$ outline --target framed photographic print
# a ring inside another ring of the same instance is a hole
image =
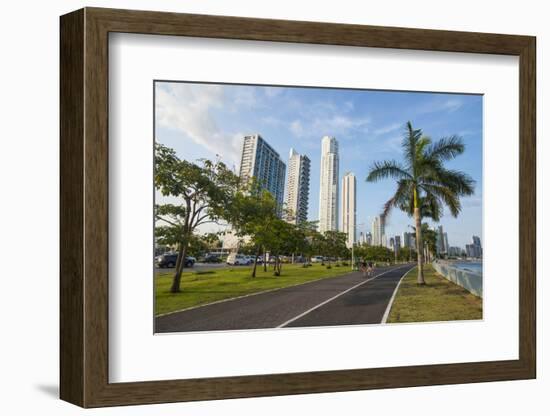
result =
[[[84,407],[92,407],[523,379],[536,377],[535,288],[535,196],[535,37],[90,8],[61,16],[61,398]]]

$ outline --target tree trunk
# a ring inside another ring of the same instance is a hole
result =
[[[415,207],[414,213],[416,228],[417,254],[418,269],[417,284],[424,285],[425,283],[423,270],[424,266],[423,264],[424,260],[424,255],[423,257],[424,252],[423,247],[424,247],[422,238],[420,209]]]
[[[172,293],[180,293],[180,286],[182,271],[185,264],[185,260],[187,248],[187,243],[185,243],[180,245],[178,256],[176,264],[176,268],[172,284],[170,291]]]
[[[265,249],[264,247],[263,256],[263,266],[264,272],[267,272],[267,254]]]
[[[256,278],[257,261],[258,255],[259,257],[261,250],[260,252],[260,247],[258,246],[254,260],[254,264],[252,274],[253,279],[255,276]]]

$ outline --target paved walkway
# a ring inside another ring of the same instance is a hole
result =
[[[403,274],[415,265],[401,265],[377,269],[373,277],[366,279],[361,272],[353,272],[346,275],[324,279],[300,285],[203,306],[155,318],[155,332],[174,332],[203,331],[289,327],[319,326],[380,323],[395,288]]]

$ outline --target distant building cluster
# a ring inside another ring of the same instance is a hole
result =
[[[386,218],[382,215],[377,216],[372,220],[370,232],[360,232],[357,237],[357,181],[353,172],[348,172],[339,180],[340,163],[339,146],[337,139],[331,136],[323,136],[321,140],[319,206],[318,228],[321,233],[338,230],[347,234],[346,244],[349,248],[356,244],[388,247],[395,251],[405,248],[416,248],[416,236],[414,232],[404,232],[400,235],[386,236]],[[309,156],[298,153],[295,149],[291,148],[289,153],[288,168],[279,155],[260,134],[244,136],[239,173],[240,177],[246,180],[255,177],[262,188],[270,192],[277,202],[281,218],[283,214],[283,202],[286,207],[284,220],[297,224],[308,220],[311,162]],[[465,249],[449,245],[447,233],[443,231],[443,226],[439,225],[436,230],[436,250],[438,256],[482,258],[481,239],[473,235],[472,244],[466,244]],[[285,174],[286,176],[286,194],[285,191]]]
[[[307,155],[303,155],[291,148],[289,153],[288,170],[278,154],[260,134],[244,136],[243,142],[239,175],[245,180],[255,177],[262,188],[270,192],[275,198],[283,215],[283,200],[286,207],[285,220],[295,224],[306,221],[308,217],[311,161]],[[357,187],[355,175],[351,172],[345,174],[340,185],[339,172],[339,149],[338,142],[335,137],[325,136],[321,139],[321,147],[319,205],[319,231],[324,232],[332,230],[339,230],[347,234],[347,244],[349,248],[357,243],[356,228],[356,191]],[[287,176],[285,194],[285,171]],[[342,191],[340,200],[340,187]]]
[[[466,253],[467,257],[477,258],[481,258],[483,256],[483,252],[480,238],[477,236],[473,236],[472,239],[472,244],[467,244],[466,247]]]
[[[472,244],[467,244],[464,249],[457,246],[449,246],[447,233],[443,231],[443,227],[439,225],[436,231],[436,244],[437,254],[442,257],[446,256],[451,257],[466,257],[479,259],[483,257],[483,253],[480,236],[472,236]]]

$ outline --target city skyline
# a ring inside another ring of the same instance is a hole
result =
[[[376,160],[399,157],[402,128],[407,119],[435,139],[454,133],[462,135],[466,144],[466,153],[450,164],[452,168],[463,169],[476,180],[476,195],[463,199],[463,211],[457,220],[445,214],[440,222],[448,232],[450,246],[463,246],[471,242],[472,235],[482,235],[481,222],[482,169],[481,116],[482,100],[480,96],[466,95],[329,89],[199,84],[162,82],[156,84],[156,140],[173,148],[183,157],[189,160],[219,157],[236,171],[239,165],[243,137],[259,133],[278,155],[288,154],[290,148],[311,159],[307,220],[319,220],[320,205],[321,171],[322,136],[335,137],[338,142],[339,171],[353,171],[357,178],[357,206],[356,233],[366,235],[374,218],[381,213],[383,203],[392,195],[389,184],[366,184],[364,180],[369,166]],[[394,212],[386,221],[386,236],[401,235],[413,221],[401,212]],[[336,175],[336,188],[344,177]],[[336,213],[340,209],[337,197],[335,208]],[[341,215],[336,214],[336,224],[340,221]],[[284,189],[288,190],[288,179]],[[429,221],[432,226],[438,225]]]

